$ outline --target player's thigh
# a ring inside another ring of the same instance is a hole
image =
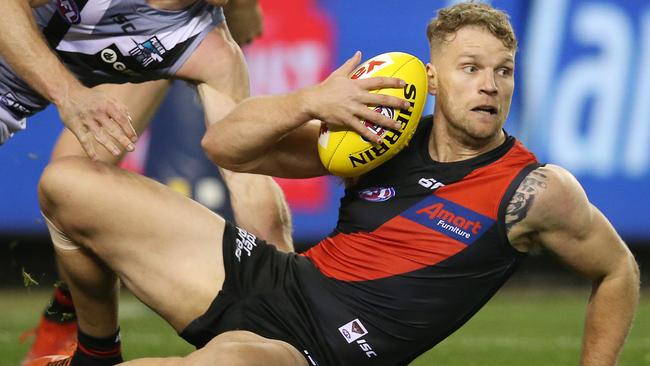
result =
[[[306,360],[296,348],[285,342],[266,338],[247,331],[230,331],[222,334],[214,338],[203,348],[187,356],[184,364],[189,366],[208,365],[253,366],[307,366]]]
[[[126,366],[193,366],[216,365],[239,366],[308,366],[307,362],[296,348],[285,342],[265,338],[247,331],[230,331],[217,336],[204,347],[185,357],[155,358],[138,359],[120,364]]]
[[[53,162],[44,172],[39,188],[42,208],[45,213],[71,240],[90,250],[118,274],[125,284],[144,302],[164,317],[179,331],[204,312],[221,288],[224,278],[222,247],[224,220],[206,208],[150,179],[101,163],[95,163],[83,158],[65,158]]]
[[[124,84],[104,84],[93,87],[102,91],[112,97],[125,104],[132,118],[132,123],[134,128],[139,135],[146,129],[165,96],[169,88],[170,80],[158,80],[135,84],[130,83]],[[74,134],[65,128],[59,137],[52,153],[52,159],[68,156],[87,156]],[[99,156],[100,160],[113,164],[117,164],[122,159],[124,154],[118,157],[114,156],[101,145],[95,141],[92,141]]]

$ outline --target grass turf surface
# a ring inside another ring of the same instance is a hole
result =
[[[505,366],[514,365],[539,366],[578,365],[584,309],[589,290],[585,288],[559,289],[508,286],[501,291],[472,319],[462,328],[436,347],[413,362],[412,366],[436,365],[455,366]],[[193,349],[179,338],[166,323],[131,296],[124,295],[121,304],[121,321],[124,353],[125,359],[149,356],[184,355]],[[28,289],[0,290],[0,366],[17,366],[28,347],[28,343],[21,344],[18,340],[21,333],[36,324],[39,315],[49,296],[49,291]],[[650,298],[646,288],[636,318],[635,323],[620,360],[619,366],[637,366],[650,365]]]

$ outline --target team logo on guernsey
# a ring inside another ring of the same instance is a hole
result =
[[[344,337],[349,344],[369,333],[359,320],[358,318],[357,318],[344,325],[339,328],[339,331]]]
[[[387,130],[381,126],[367,121],[363,121],[365,127],[369,130],[374,134],[383,138]],[[394,110],[390,108],[382,106],[378,106],[374,108],[374,111],[379,113],[391,119],[395,118],[394,117]],[[369,142],[364,136],[361,137],[364,141]]]
[[[463,206],[437,196],[431,195],[407,210],[401,216],[421,224],[467,245],[470,245],[479,238],[494,224],[495,220],[480,214]]]
[[[163,61],[163,56],[167,51],[165,48],[155,35],[144,42],[140,43],[133,41],[137,46],[129,51],[129,53],[132,56],[144,67],[148,66],[155,61],[159,63]]]
[[[372,202],[381,202],[386,201],[395,196],[395,189],[391,187],[386,188],[380,187],[371,187],[358,192],[358,196],[363,199]]]
[[[81,19],[79,10],[74,0],[58,0],[56,3],[59,14],[70,24],[79,24]]]

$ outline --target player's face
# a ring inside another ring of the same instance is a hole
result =
[[[481,141],[495,136],[503,126],[509,111],[514,88],[514,51],[509,49],[488,31],[480,27],[471,26],[459,29],[452,41],[444,43],[432,58],[432,66],[429,71],[432,88],[431,92],[436,95],[436,113],[440,113],[450,127],[473,140]]]

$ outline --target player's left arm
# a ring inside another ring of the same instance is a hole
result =
[[[526,232],[518,237],[527,239],[510,241],[522,244],[518,249],[524,249],[529,244],[538,243],[553,253],[574,270],[589,278],[593,282],[592,291],[587,308],[581,359],[581,365],[615,365],[633,320],[639,297],[639,269],[634,257],[605,216],[591,204],[579,183],[569,172],[557,166],[549,165],[535,170],[522,182],[509,207],[506,222],[511,236]],[[519,204],[515,203],[519,195]]]

